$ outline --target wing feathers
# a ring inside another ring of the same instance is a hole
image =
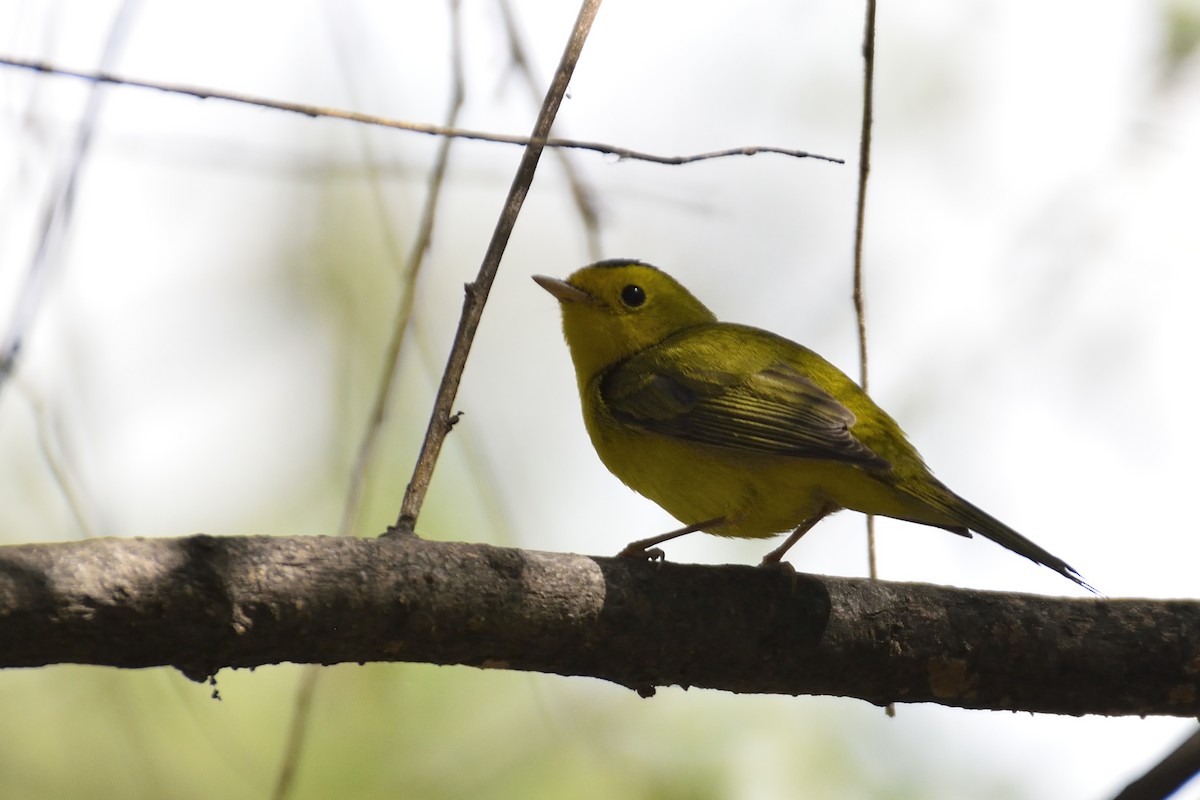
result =
[[[746,376],[714,370],[683,372],[672,359],[638,355],[616,366],[601,378],[601,399],[617,420],[653,432],[729,449],[852,463],[884,470],[891,465],[852,436],[855,415],[795,368],[785,363],[773,363]]]

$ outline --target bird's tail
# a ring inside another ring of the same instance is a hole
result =
[[[962,522],[965,527],[1018,554],[1055,571],[1094,594],[1099,594],[1096,589],[1082,579],[1080,573],[1064,561],[985,512],[957,495],[953,495],[954,501],[954,516]]]

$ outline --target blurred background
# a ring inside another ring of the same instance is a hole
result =
[[[878,19],[875,146],[867,215],[866,285],[873,396],[900,421],[942,480],[1073,565],[1107,596],[1194,597],[1199,537],[1186,508],[1195,493],[1200,426],[1194,425],[1200,272],[1200,1],[934,2],[883,4]],[[84,537],[335,533],[382,366],[438,142],[425,136],[0,67],[0,343],[22,342],[16,368],[0,388],[0,542],[47,542]],[[598,242],[591,245],[560,160],[547,154],[508,248],[455,407],[464,413],[445,450],[417,530],[427,537],[606,555],[675,523],[606,472],[586,439],[555,302],[528,279],[533,272],[561,276],[597,257],[635,256],[668,269],[724,319],[760,325],[807,344],[856,376],[851,263],[862,77],[860,5],[760,0],[734,5],[610,1],[601,10],[555,128],[559,134],[673,156],[747,144],[794,147],[846,159],[846,166],[767,155],[669,167],[574,152],[569,159],[599,212]],[[662,689],[651,701],[600,681],[427,665],[375,664],[322,670],[293,798],[460,798],[1100,798],[1113,795],[1195,728],[1191,720],[1070,718],[901,705],[894,720],[861,701]],[[8,0],[0,4],[0,53],[151,81],[174,82],[424,122],[443,121],[450,100],[452,19],[448,3]],[[274,785],[303,668],[289,665],[219,674],[220,702],[176,673],[67,666],[0,672],[0,796],[7,798],[268,798]],[[395,518],[460,310],[462,285],[474,277],[520,156],[517,147],[463,141],[454,146],[389,410],[355,532],[373,536]],[[1078,587],[986,541],[880,519],[878,560],[883,578],[1078,596]],[[497,0],[462,0],[460,18],[466,86],[460,126],[524,135],[537,113]],[[847,513],[822,523],[789,556],[804,572],[867,574],[863,518]],[[578,7],[571,3],[508,0],[541,88],[549,80]],[[673,561],[755,563],[771,545],[694,536],[669,545]],[[75,171],[69,214],[59,199]]]

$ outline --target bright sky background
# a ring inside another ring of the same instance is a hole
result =
[[[1197,496],[1196,350],[1200,340],[1200,57],[1163,58],[1172,14],[1200,23],[1200,2],[975,2],[882,4],[878,21],[875,143],[866,246],[872,396],[899,419],[937,474],[954,489],[1065,559],[1108,596],[1194,597],[1200,550],[1189,503]],[[69,470],[93,532],[106,535],[330,533],[394,307],[399,258],[412,236],[435,143],[427,137],[131,89],[108,89],[69,230],[57,247],[16,381],[0,394],[0,538],[9,543],[80,536],[42,453],[36,419]],[[736,5],[609,1],[602,9],[559,118],[558,133],[672,156],[752,143],[800,148],[847,159],[846,166],[767,155],[673,168],[573,154],[601,209],[603,256],[639,257],[669,270],[724,319],[759,325],[805,343],[857,375],[850,276],[861,80],[859,5],[762,0]],[[555,303],[528,279],[532,272],[563,276],[591,259],[558,164],[547,157],[505,257],[456,406],[466,412],[446,451],[421,528],[429,536],[607,555],[674,522],[605,472],[585,437]],[[712,722],[711,751],[741,797],[775,798],[793,780],[817,780],[781,763],[829,724],[881,781],[933,786],[947,798],[984,779],[1000,798],[1095,798],[1113,794],[1196,726],[1183,720],[1073,719],[902,706],[895,721],[855,700],[726,697],[666,690],[649,704],[589,682],[552,681],[537,689],[534,712],[570,722],[569,706],[610,714],[619,746],[596,759],[622,768],[627,751],[674,756],[658,715]],[[444,3],[143,2],[136,4],[112,71],[131,78],[177,82],[419,121],[440,122],[447,102],[447,17]],[[474,276],[520,153],[515,147],[465,143],[456,150],[401,374],[403,382],[363,531],[378,530],[394,516],[460,308],[462,284]],[[38,218],[69,155],[88,86],[0,67],[0,332],[6,334],[37,238]],[[878,524],[884,578],[1077,596],[1069,582],[987,542],[884,520]],[[0,2],[0,53],[95,70],[119,3],[94,0]],[[467,91],[462,127],[524,134],[536,111],[514,70],[491,1],[463,2]],[[864,575],[862,518],[847,514],[821,524],[790,557],[803,571]],[[570,3],[512,0],[543,84],[552,72],[576,9]],[[755,563],[770,545],[696,537],[669,545],[671,560]],[[272,718],[281,730],[291,702],[282,690]],[[855,775],[829,790],[855,798]],[[18,689],[0,674],[0,697]]]

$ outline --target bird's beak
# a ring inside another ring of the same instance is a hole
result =
[[[531,276],[535,282],[561,302],[588,303],[595,302],[593,296],[562,280],[540,275]]]

